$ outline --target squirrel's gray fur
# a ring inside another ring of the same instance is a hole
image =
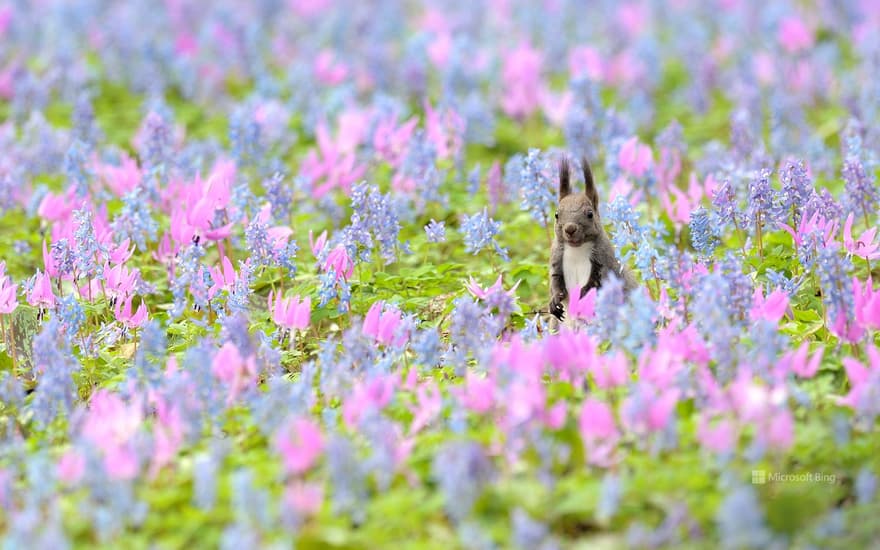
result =
[[[589,276],[587,284],[578,290],[580,298],[591,288],[599,288],[607,280],[609,273],[613,273],[623,281],[625,293],[636,287],[636,282],[632,273],[621,264],[615,255],[613,246],[604,230],[599,213],[598,195],[593,178],[590,166],[586,159],[581,160],[586,189],[584,193],[573,193],[571,187],[570,163],[564,156],[559,165],[559,204],[556,214],[555,237],[551,246],[550,261],[550,297],[549,312],[561,320],[572,289],[566,288],[564,269],[564,257],[565,245],[576,248],[591,243]]]

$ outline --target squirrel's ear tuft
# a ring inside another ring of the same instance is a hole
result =
[[[570,165],[567,157],[563,156],[559,165],[559,199],[563,198],[571,193],[570,174]]]
[[[594,181],[590,165],[586,158],[582,158],[582,166],[585,183],[585,193],[587,197],[591,202],[594,208],[598,208],[598,193]]]

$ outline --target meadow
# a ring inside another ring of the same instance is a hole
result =
[[[348,2],[326,0],[0,2],[0,548],[520,548],[867,548],[879,541],[880,289],[873,290],[880,197],[880,7],[875,0],[780,2],[749,1],[391,0]],[[591,162],[599,193],[598,212],[618,256],[639,282],[631,293],[615,278],[565,306],[573,328],[551,322],[548,266],[562,159]]]

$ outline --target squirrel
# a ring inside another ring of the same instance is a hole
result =
[[[603,227],[599,213],[599,200],[590,165],[586,159],[581,160],[585,184],[585,193],[573,193],[571,187],[570,163],[564,156],[559,163],[559,202],[556,214],[555,234],[550,253],[550,295],[549,312],[562,322],[569,292],[578,291],[581,298],[592,288],[600,288],[611,272],[622,280],[626,294],[637,286],[633,274],[620,263],[615,254],[613,246]]]

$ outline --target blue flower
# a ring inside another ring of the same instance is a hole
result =
[[[144,196],[142,188],[138,187],[123,196],[123,206],[121,210],[113,219],[111,226],[120,241],[129,237],[137,246],[139,250],[143,251],[148,249],[147,241],[153,241],[157,238],[158,225],[152,216],[149,204]]]
[[[492,245],[497,253],[501,256],[504,261],[509,261],[508,252],[495,241],[495,237],[500,231],[501,223],[496,221],[489,217],[486,207],[482,211],[470,216],[463,216],[463,221],[461,226],[461,230],[464,235],[464,240],[466,247],[466,251],[475,255],[482,249]]]
[[[690,213],[691,215],[689,224],[691,241],[694,248],[700,255],[707,257],[712,255],[718,243],[718,237],[720,236],[719,225],[713,221],[710,212],[702,206]]]
[[[557,200],[554,191],[555,181],[552,177],[553,173],[548,157],[538,149],[530,149],[527,156],[522,159],[519,178],[521,202],[521,209],[530,212],[533,218],[540,223],[543,228],[549,221],[548,217]]]
[[[92,212],[87,209],[73,211],[76,228],[74,235],[75,246],[74,250],[77,275],[92,278],[98,271],[99,267],[103,266],[103,262],[100,256],[103,251],[97,240],[92,220]]]
[[[364,182],[354,186],[351,197],[351,202],[353,210],[349,225],[344,228],[342,239],[353,259],[355,251],[360,250],[360,259],[367,262],[371,261],[371,251],[377,243],[385,263],[390,263],[396,259],[399,243],[398,239],[401,227],[390,194],[382,194],[376,185],[370,186]]]
[[[430,223],[424,227],[427,236],[428,242],[436,243],[445,242],[446,236],[445,223],[442,221],[438,222],[433,219],[431,219]]]
[[[445,444],[434,456],[431,468],[432,477],[437,481],[444,496],[447,513],[457,522],[463,521],[470,516],[475,502],[482,492],[484,487],[494,479],[496,471],[481,445],[474,441],[452,441]]]
[[[77,389],[72,375],[81,369],[65,338],[61,338],[61,326],[57,320],[51,319],[34,339],[34,350],[33,361],[40,371],[37,385],[30,407],[36,420],[43,426],[50,424],[59,414],[69,414],[72,410],[77,394]]]
[[[749,486],[742,486],[730,492],[719,505],[716,516],[722,548],[767,547],[773,542],[772,532],[767,528],[762,507],[753,488]]]

